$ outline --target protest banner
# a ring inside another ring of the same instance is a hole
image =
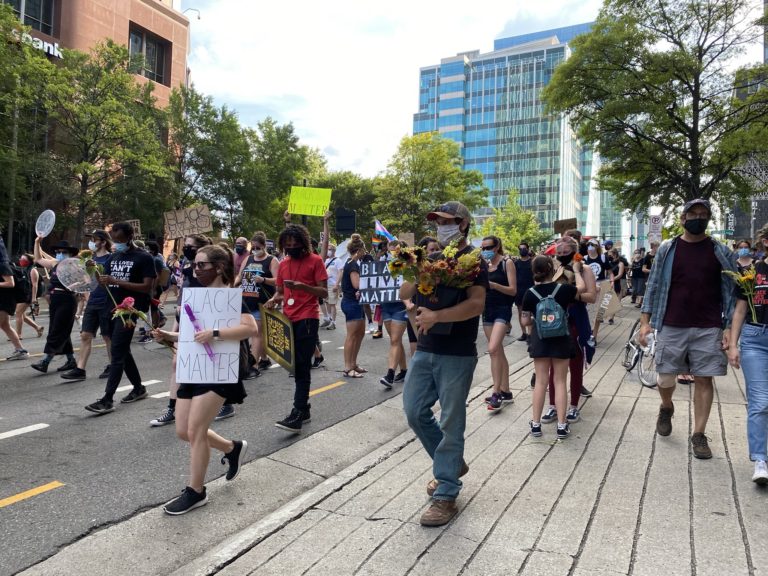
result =
[[[204,205],[200,205],[184,209],[166,212],[164,214],[164,235],[166,239],[182,238],[191,234],[200,234],[209,232],[213,230],[211,216],[208,207]]]
[[[395,277],[391,277],[388,267],[388,263],[383,261],[360,262],[360,282],[359,286],[360,298],[360,303],[374,303],[378,304],[399,301],[399,292],[402,280],[401,276]]]
[[[415,246],[415,237],[414,233],[410,232],[401,232],[398,239],[404,242],[411,247]]]
[[[616,314],[621,308],[621,301],[614,291],[613,286],[613,282],[607,280],[600,283],[600,291],[597,302],[598,307],[595,318],[595,329],[605,316],[611,317]]]
[[[555,234],[564,234],[568,230],[577,228],[577,218],[567,218],[569,219],[558,220],[554,221],[553,226]]]
[[[238,326],[241,322],[242,294],[240,288],[185,288],[182,293],[182,300],[180,308],[180,323],[177,353],[176,379],[178,383],[209,384],[232,384],[238,381],[240,361],[240,342],[235,340],[210,341],[208,344],[213,354],[206,350],[206,345],[195,343],[196,323],[200,330],[219,329]],[[185,311],[187,304],[193,314],[194,322]]]
[[[296,186],[292,186],[289,200],[288,211],[292,214],[315,216],[323,217],[329,208],[332,190],[323,188],[313,188]]]
[[[291,321],[282,313],[278,311],[261,307],[262,323],[262,332],[267,355],[289,371],[293,373],[295,364],[294,351],[294,343],[292,325]]]
[[[134,230],[134,238],[137,239],[141,239],[142,235],[141,231],[141,227],[140,220],[136,219],[132,220],[126,220],[126,222],[132,226]]]

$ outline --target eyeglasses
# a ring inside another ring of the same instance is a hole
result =
[[[494,245],[486,246],[481,246],[481,249],[486,250],[491,250],[495,248],[496,247],[495,243]]]
[[[213,264],[209,261],[198,261],[194,262],[194,268],[198,270],[202,270],[206,268],[205,265],[208,264]]]

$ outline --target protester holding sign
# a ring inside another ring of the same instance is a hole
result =
[[[128,222],[118,222],[112,226],[111,235],[115,252],[105,268],[105,274],[99,276],[99,283],[103,285],[119,305],[127,298],[133,298],[133,308],[146,314],[149,310],[152,289],[156,276],[154,260],[148,253],[137,248],[133,241],[134,228]],[[121,403],[131,403],[146,398],[147,392],[130,349],[131,343],[134,334],[136,318],[126,321],[113,315],[110,321],[111,345],[110,371],[103,397],[94,403],[87,405],[84,409],[97,414],[105,414],[114,411],[113,398],[122,378],[124,371],[134,389],[121,399]]]
[[[50,297],[49,314],[49,329],[44,350],[44,358],[30,367],[40,372],[46,373],[49,365],[55,355],[64,354],[67,358],[67,362],[56,370],[62,372],[76,368],[76,361],[71,340],[71,332],[74,324],[77,305],[76,296],[61,283],[56,272],[58,264],[65,259],[76,256],[78,252],[77,248],[63,240],[52,247],[56,257],[52,258],[43,252],[39,244],[44,236],[39,236],[35,239],[34,252],[35,263],[42,266],[50,272],[50,282],[48,292]]]
[[[220,463],[228,465],[226,480],[230,481],[238,476],[247,448],[247,442],[222,438],[209,428],[225,402],[242,403],[247,394],[243,384],[244,369],[238,367],[247,365],[247,346],[243,343],[257,332],[257,325],[247,306],[238,298],[240,312],[238,325],[215,327],[195,326],[194,342],[209,347],[214,357],[209,366],[189,371],[191,375],[198,373],[204,375],[224,375],[223,380],[233,380],[227,377],[233,369],[221,370],[217,367],[223,363],[222,354],[215,354],[215,345],[218,340],[241,342],[238,355],[234,360],[236,374],[232,383],[193,383],[183,382],[178,385],[176,409],[176,431],[179,438],[190,443],[190,477],[189,484],[179,497],[164,506],[164,511],[171,515],[181,515],[207,503],[207,496],[204,481],[210,458],[211,446],[224,453]],[[194,262],[195,276],[202,286],[210,289],[230,287],[236,279],[232,252],[219,246],[206,246],[197,250]],[[213,308],[207,315],[211,326],[215,326],[216,319],[224,316],[224,312],[215,310],[216,302],[222,302],[218,294],[202,294],[199,303],[185,297],[185,309],[189,308],[189,317],[181,322],[196,321],[195,312],[202,317],[206,312],[206,306]],[[158,340],[179,341],[179,332],[168,332],[157,329],[152,334]],[[208,363],[207,354],[200,354],[197,358],[200,362]],[[226,298],[225,305],[230,308],[234,305]]]
[[[294,433],[301,433],[302,423],[310,420],[310,406],[308,402],[311,379],[311,364],[316,343],[318,339],[319,319],[320,312],[318,298],[327,298],[327,274],[322,258],[313,252],[308,231],[304,226],[289,223],[278,237],[278,249],[287,256],[279,265],[276,286],[278,291],[265,305],[268,309],[282,305],[284,314],[291,320],[293,327],[295,354],[295,391],[292,411],[287,417],[275,424],[278,428]]]

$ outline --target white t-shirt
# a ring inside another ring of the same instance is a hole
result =
[[[328,274],[327,287],[330,289],[334,288],[337,284],[341,275],[345,262],[336,257],[328,257],[325,262],[325,266]]]

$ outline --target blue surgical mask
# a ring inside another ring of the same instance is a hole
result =
[[[752,251],[748,248],[741,248],[737,250],[738,257],[745,257],[750,255]]]
[[[115,251],[119,253],[123,253],[127,251],[129,247],[129,243],[123,243],[115,242],[113,243],[114,249]]]
[[[494,257],[495,253],[493,250],[483,250],[482,252],[481,250],[481,255],[484,259],[489,260],[490,260]]]
[[[63,253],[58,253],[55,255],[55,259],[58,261],[62,261],[66,259],[67,258],[67,254]]]

